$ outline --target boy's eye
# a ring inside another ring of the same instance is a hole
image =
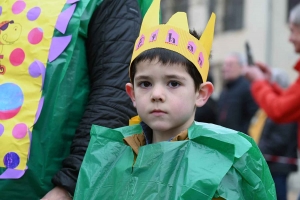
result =
[[[181,85],[176,81],[170,81],[168,84],[169,87],[177,87]]]
[[[139,83],[139,86],[143,88],[146,88],[151,86],[151,83],[147,81],[143,81]]]

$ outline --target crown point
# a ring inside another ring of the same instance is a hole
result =
[[[174,14],[169,20],[166,24],[167,25],[173,26],[184,30],[188,32],[189,32],[189,28],[188,24],[187,15],[185,12],[178,12]]]
[[[141,26],[140,33],[140,34],[146,30],[152,27],[159,25],[159,16],[160,4],[160,0],[153,0],[153,1],[145,15]]]
[[[214,36],[214,30],[216,17],[215,13],[212,13],[210,18],[205,29],[202,34],[200,38],[200,43],[202,44],[206,51],[207,55],[210,55],[210,53]]]

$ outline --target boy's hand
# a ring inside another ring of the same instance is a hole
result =
[[[56,187],[54,188],[47,193],[41,200],[70,200],[72,199],[69,194],[64,188],[60,187]]]
[[[269,68],[267,65],[257,62],[259,63],[254,63],[257,65],[249,67],[251,66],[246,67],[245,71],[245,75],[251,82],[254,81],[262,80],[266,80],[270,81],[271,79],[271,72]]]

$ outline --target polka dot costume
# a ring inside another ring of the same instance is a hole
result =
[[[44,1],[36,0],[9,0],[1,3],[0,10],[0,47],[0,148],[0,167],[9,169],[10,170],[25,171],[27,167],[26,165],[30,150],[31,136],[31,132],[34,124],[37,120],[42,109],[44,99],[42,93],[44,77],[52,42],[55,26],[66,2],[59,0]],[[16,178],[6,174],[5,178]]]

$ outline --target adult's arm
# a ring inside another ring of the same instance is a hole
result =
[[[136,114],[131,102],[125,91],[125,84],[129,82],[128,69],[135,40],[138,36],[141,22],[141,18],[138,5],[137,0],[104,0],[96,10],[89,24],[88,38],[86,43],[88,64],[91,84],[89,97],[87,106],[82,119],[77,129],[72,143],[70,155],[63,161],[62,168],[53,178],[52,181],[55,185],[66,189],[70,194],[74,194],[78,173],[90,139],[90,129],[92,124],[115,128],[127,125],[130,118]]]
[[[251,87],[252,94],[255,100],[259,105],[267,114],[271,119],[278,123],[283,123],[296,121],[300,119],[300,89],[299,91],[300,83],[300,78],[298,78],[287,90],[279,92],[278,86],[276,89],[266,80],[262,80],[254,81]]]

